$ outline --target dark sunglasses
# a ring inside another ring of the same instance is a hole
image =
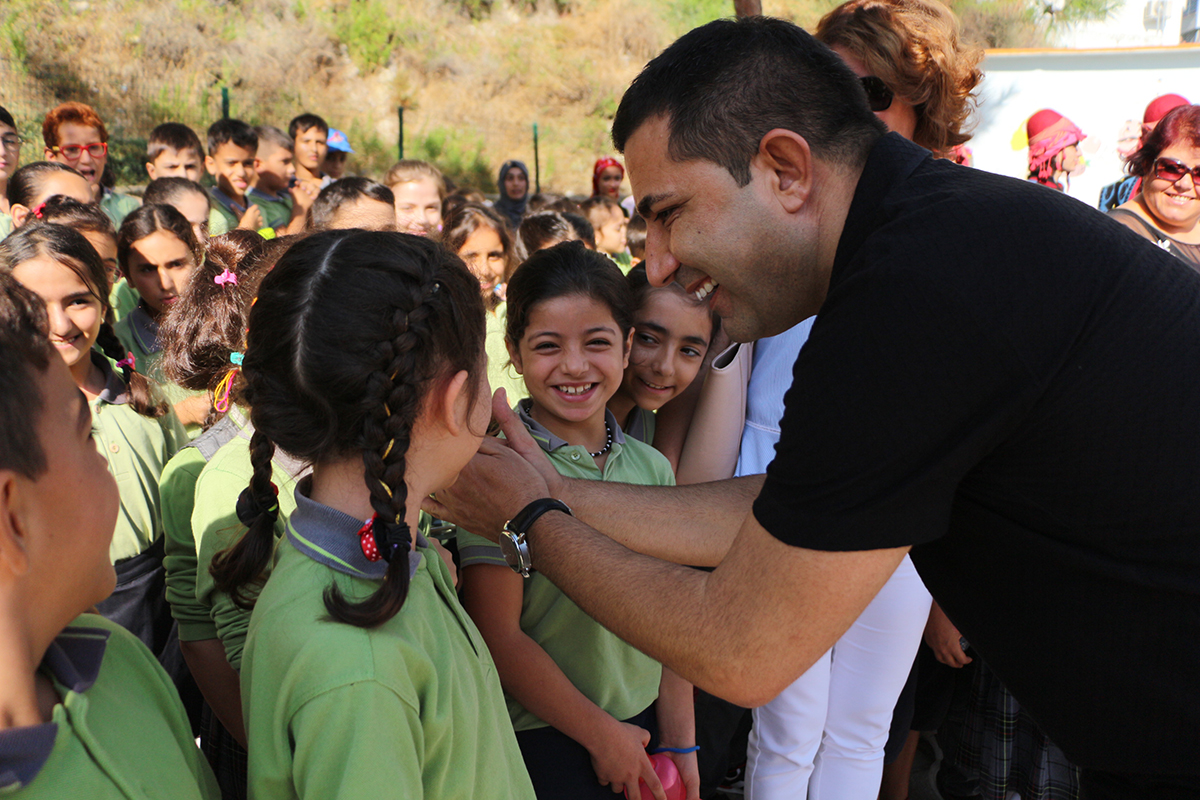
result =
[[[864,76],[859,79],[867,95],[870,108],[875,113],[886,111],[892,104],[895,94],[881,79],[875,76]]]
[[[1160,157],[1154,161],[1154,170],[1157,177],[1174,183],[1180,180],[1186,175],[1191,174],[1194,183],[1200,186],[1200,165],[1190,168],[1178,160]]]

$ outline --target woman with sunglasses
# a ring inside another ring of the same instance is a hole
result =
[[[91,106],[76,102],[68,102],[60,105],[48,113],[43,122],[44,160],[66,164],[81,173],[92,187],[93,199],[111,219],[115,227],[119,228],[125,216],[141,205],[135,197],[115,192],[102,183],[106,172],[108,149],[108,135],[104,123]]]
[[[1141,192],[1110,212],[1110,216],[1189,264],[1200,271],[1200,105],[1183,105],[1169,112],[1143,140],[1142,147],[1126,159],[1127,173],[1141,178]]]

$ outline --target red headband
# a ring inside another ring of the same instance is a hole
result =
[[[603,157],[596,161],[593,168],[593,195],[599,195],[599,177],[604,170],[610,167],[615,167],[620,170],[623,178],[625,171],[623,165],[615,159],[610,157]]]

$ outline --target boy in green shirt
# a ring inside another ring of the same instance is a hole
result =
[[[204,151],[198,135],[189,127],[181,123],[167,122],[155,127],[148,138],[146,170],[151,182],[161,178],[184,178],[198,184],[203,173]],[[232,228],[216,208],[210,208],[208,215],[208,225],[205,237],[222,235]]]
[[[258,147],[258,138],[253,128],[246,123],[235,119],[222,119],[210,126],[207,133],[208,143],[208,154],[205,160],[205,168],[216,181],[216,186],[211,189],[212,198],[217,201],[215,207],[230,230],[237,228],[257,230],[263,227],[261,214],[258,208],[246,198],[246,194],[254,178],[254,165]]]
[[[9,275],[0,275],[0,632],[0,793],[25,798],[128,798],[134,791],[144,796],[215,800],[219,795],[214,778],[194,743],[186,714],[165,672],[144,645],[117,625],[85,611],[111,593],[116,577],[107,552],[118,503],[116,485],[93,441],[89,405],[49,342],[44,303]]]
[[[274,230],[277,235],[296,234],[304,230],[308,210],[317,196],[317,192],[309,185],[297,182],[293,153],[293,141],[286,133],[272,126],[259,126],[254,130],[258,136],[258,146],[255,160],[256,184],[247,191],[248,200],[260,208],[263,225]]]

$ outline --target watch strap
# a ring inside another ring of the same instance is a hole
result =
[[[545,513],[556,510],[573,516],[571,509],[563,502],[554,498],[547,497],[534,500],[526,506],[515,516],[505,524],[504,529],[510,532],[520,534],[526,533],[533,524]]]

